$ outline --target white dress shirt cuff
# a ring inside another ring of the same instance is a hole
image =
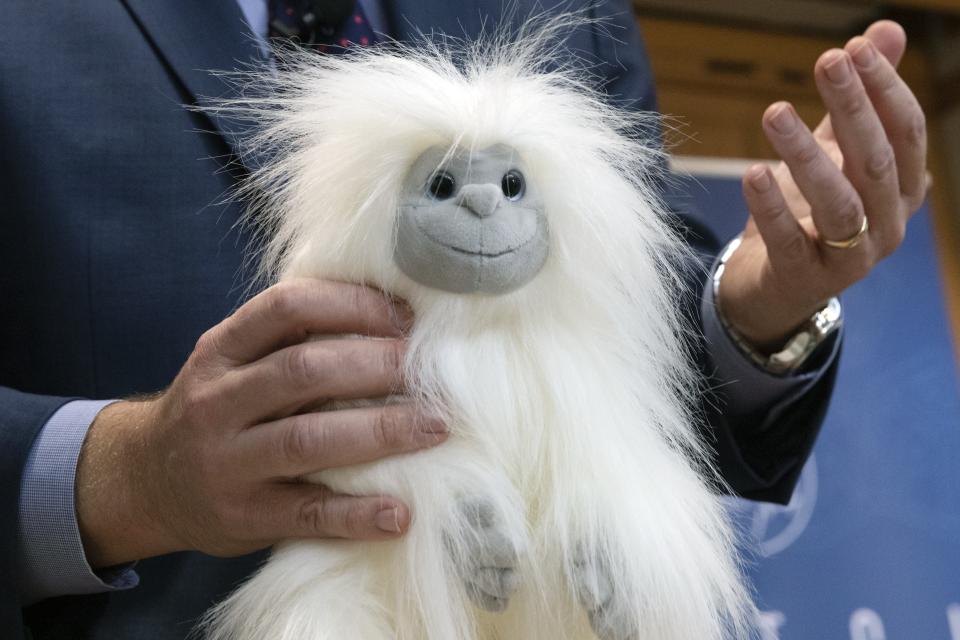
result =
[[[75,478],[78,459],[87,431],[100,410],[114,401],[75,400],[63,405],[46,423],[34,443],[26,463],[21,485],[18,526],[19,549],[18,558],[18,588],[22,605],[61,595],[94,593],[135,587],[139,580],[131,565],[94,571],[87,561],[80,537],[75,508]]]

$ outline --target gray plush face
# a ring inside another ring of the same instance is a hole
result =
[[[448,148],[439,146],[430,147],[415,161],[405,181],[402,193],[394,257],[398,266],[407,276],[424,285],[449,292],[499,294],[510,292],[529,282],[543,266],[548,252],[548,229],[542,203],[535,186],[528,181],[523,163],[516,152],[506,145],[496,145],[476,152],[458,148],[448,154]]]

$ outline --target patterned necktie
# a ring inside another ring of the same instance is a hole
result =
[[[364,14],[359,2],[322,0],[269,0],[270,22],[269,36],[272,40],[278,37],[282,41],[292,41],[308,46],[325,53],[340,53],[352,45],[368,46],[376,41],[375,35]]]

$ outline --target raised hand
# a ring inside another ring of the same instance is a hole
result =
[[[783,161],[773,170],[762,164],[750,168],[743,179],[743,191],[751,215],[740,246],[728,262],[720,285],[718,302],[723,314],[740,334],[758,348],[774,350],[829,299],[866,276],[879,261],[894,251],[903,241],[907,221],[924,201],[926,190],[926,132],[924,114],[912,92],[895,70],[906,47],[906,36],[898,24],[881,20],[840,49],[826,51],[815,65],[816,84],[829,114],[812,133],[786,101],[770,105],[763,117],[764,131]]]
[[[402,535],[410,521],[409,507],[391,496],[341,496],[323,487],[299,482],[298,477],[327,468],[359,463],[438,444],[446,438],[446,427],[435,419],[419,415],[412,403],[332,411],[310,411],[327,400],[382,397],[402,390],[403,330],[411,321],[410,312],[370,288],[326,281],[303,280],[280,283],[257,296],[200,338],[192,354],[168,390],[149,400],[116,403],[103,410],[94,422],[83,447],[77,473],[78,520],[87,557],[93,566],[106,566],[180,550],[197,550],[214,555],[240,555],[288,538],[333,537],[388,539]],[[309,336],[326,334],[329,339],[306,341]]]

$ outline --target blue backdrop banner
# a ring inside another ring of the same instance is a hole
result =
[[[909,224],[905,245],[841,297],[845,316],[845,341],[834,398],[812,459],[808,462],[791,503],[786,507],[737,501],[735,507],[754,555],[750,571],[762,611],[763,640],[960,640],[960,384],[948,322],[928,207],[924,207]],[[690,207],[705,217],[724,240],[741,232],[746,216],[738,179],[700,177],[684,185],[691,196]]]

